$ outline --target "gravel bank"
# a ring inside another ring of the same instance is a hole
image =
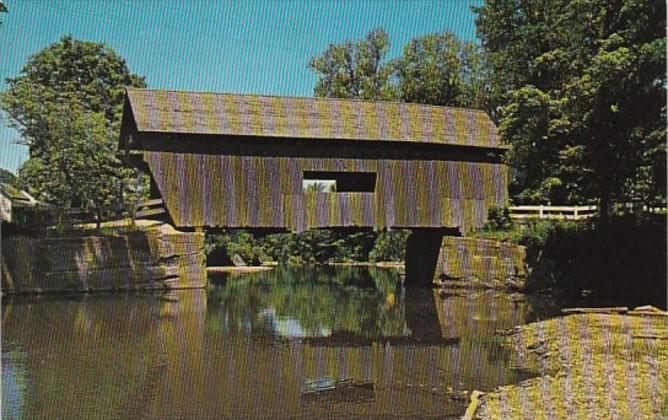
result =
[[[536,419],[559,418],[596,418],[645,419],[668,418],[668,317],[595,314],[583,314],[567,316],[517,327],[507,332],[509,344],[515,351],[517,367],[537,371],[541,376],[513,385],[503,386],[482,396],[473,418],[487,419],[528,418]]]

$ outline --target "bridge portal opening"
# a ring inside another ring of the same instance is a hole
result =
[[[327,192],[375,192],[376,186],[376,172],[344,172],[322,171],[305,171],[303,174],[303,185],[304,191]]]

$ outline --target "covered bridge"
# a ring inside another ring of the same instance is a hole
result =
[[[132,89],[127,91],[119,146],[128,160],[151,174],[153,198],[162,198],[171,222],[178,228],[267,228],[297,231],[313,228],[331,227],[445,229],[462,234],[482,225],[490,206],[504,204],[507,199],[507,167],[501,162],[505,149],[489,116],[478,110],[402,103],[313,98],[285,97]],[[310,191],[305,187],[310,181],[333,187],[331,191]]]

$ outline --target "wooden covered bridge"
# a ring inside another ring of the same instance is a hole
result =
[[[162,198],[171,223],[178,229],[222,228],[273,229],[300,231],[315,228],[413,229],[407,248],[407,277],[426,277],[415,270],[429,271],[434,264],[443,234],[463,234],[483,224],[490,205],[504,205],[507,199],[507,166],[501,161],[506,148],[501,142],[494,124],[484,111],[402,103],[330,99],[164,91],[133,88],[127,91],[119,146],[128,162],[143,169],[151,176],[153,198]],[[332,187],[328,192],[308,191],[304,185],[317,181]]]

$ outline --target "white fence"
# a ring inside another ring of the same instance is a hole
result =
[[[598,206],[594,205],[580,206],[560,206],[538,205],[521,205],[519,206],[510,206],[509,209],[511,218],[516,220],[529,219],[539,219],[543,220],[547,219],[566,220],[580,220],[589,218],[595,215],[598,210]],[[656,207],[640,206],[633,203],[620,203],[613,206],[613,213],[619,213],[642,212],[660,214],[666,214],[667,210],[665,207]]]
[[[596,214],[597,210],[597,206],[557,206],[535,205],[527,205],[523,206],[513,206],[509,207],[511,219],[542,219],[579,220],[589,218]]]

